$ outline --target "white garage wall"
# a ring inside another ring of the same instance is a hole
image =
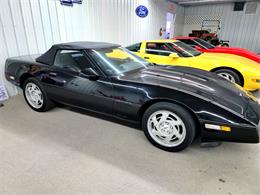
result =
[[[184,24],[185,14],[184,16],[185,12],[185,11],[184,7],[180,6],[176,6],[176,10],[175,12],[176,16],[175,23],[174,36],[179,36],[183,35]]]
[[[185,7],[185,14],[184,35],[188,35],[193,30],[197,29],[201,29],[201,24],[203,19],[221,19],[221,30],[219,36],[221,39],[230,41],[231,46],[239,47],[243,47],[259,53],[260,53],[260,3],[259,1],[256,14],[245,14],[245,11],[240,11],[234,12],[233,9],[234,4],[232,3],[224,4],[208,5],[188,7]]]
[[[60,0],[1,0],[0,13],[0,85],[4,83],[7,88],[10,95],[17,94],[16,88],[5,81],[4,74],[4,62],[7,57],[41,53],[47,50],[52,44],[61,42],[89,40],[90,41],[102,41],[118,43],[124,46],[146,39],[155,39],[159,38],[159,29],[166,25],[167,0],[84,0],[82,5],[75,4],[73,7],[60,5]],[[135,14],[135,10],[138,5],[146,5],[149,10],[149,15],[145,18],[140,18]]]

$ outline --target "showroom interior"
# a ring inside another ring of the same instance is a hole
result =
[[[260,194],[260,148],[259,144],[260,120],[260,14],[260,0],[1,0],[0,15],[0,194],[229,194]],[[70,61],[69,57],[88,60],[88,68],[77,71],[61,66],[55,69],[57,64]]]

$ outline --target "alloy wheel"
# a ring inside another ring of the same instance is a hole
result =
[[[230,81],[235,83],[235,79],[231,74],[224,72],[222,73],[218,73],[218,75]]]
[[[29,104],[34,108],[38,109],[42,107],[43,105],[43,95],[41,89],[35,84],[31,82],[30,82],[26,84],[25,91],[25,96]]]
[[[174,113],[166,110],[160,110],[155,112],[148,118],[147,125],[148,131],[151,137],[159,144],[163,146],[170,147],[175,147],[181,144],[184,140],[186,136],[186,128],[181,118]]]

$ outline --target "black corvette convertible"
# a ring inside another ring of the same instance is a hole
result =
[[[23,89],[25,100],[33,110],[41,112],[47,111],[54,106],[56,102],[101,113],[130,121],[140,122],[147,138],[154,145],[164,150],[171,151],[180,151],[191,144],[196,134],[201,133],[202,139],[251,143],[259,143],[259,127],[260,111],[258,103],[255,99],[237,85],[223,79],[212,73],[185,67],[155,66],[141,59],[118,45],[106,43],[90,42],[75,42],[54,45],[44,54],[38,57],[32,56],[11,58],[7,59],[5,72],[7,80]]]

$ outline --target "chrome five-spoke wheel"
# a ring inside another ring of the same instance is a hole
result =
[[[226,79],[227,80],[237,84],[241,86],[243,86],[243,77],[240,73],[235,71],[235,70],[228,69],[222,68],[224,69],[220,69],[215,71],[214,72],[221,77]]]
[[[222,73],[218,73],[218,75],[230,81],[235,83],[235,79],[231,74],[224,72]]]
[[[195,122],[191,112],[179,105],[173,103],[165,102],[159,102],[150,106],[145,112],[142,119],[142,127],[147,138],[153,145],[161,149],[168,151],[175,152],[183,150],[191,144],[195,136],[196,128]]]
[[[25,95],[28,102],[33,108],[38,109],[42,107],[43,105],[43,95],[41,89],[35,84],[31,82],[28,82],[25,87]]]
[[[177,146],[182,143],[185,138],[186,134],[186,128],[181,118],[174,113],[166,110],[161,110],[152,114],[149,118],[147,123],[148,131],[152,138],[161,145],[168,147],[172,147]]]
[[[51,100],[49,99],[47,94],[43,86],[38,79],[37,79],[33,77],[30,77],[27,79],[22,83],[21,83],[23,87],[23,91],[24,97],[28,105],[34,110],[38,112],[44,112],[54,107],[55,105],[55,103]]]

